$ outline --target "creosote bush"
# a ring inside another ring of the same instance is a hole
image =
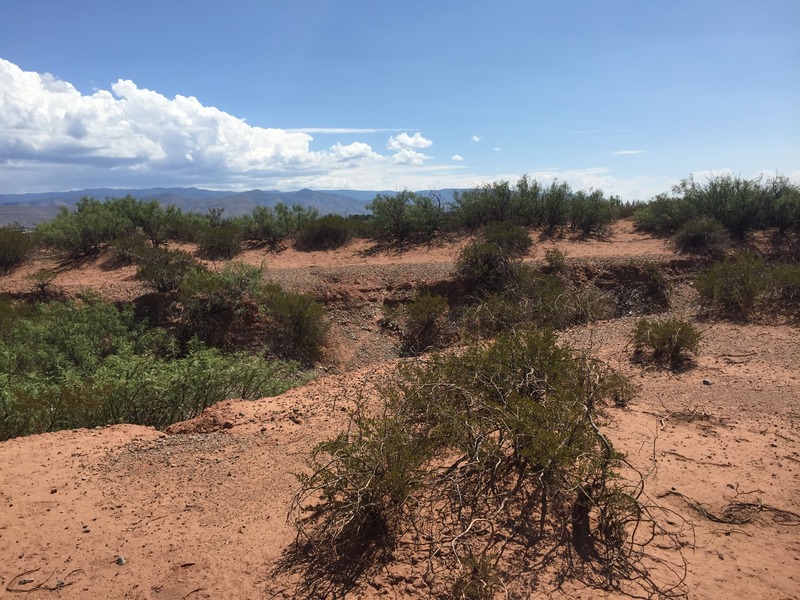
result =
[[[639,360],[647,361],[676,370],[689,364],[692,356],[697,354],[702,336],[699,330],[689,322],[675,317],[660,321],[645,319],[639,319],[636,323],[633,335],[635,355]]]
[[[402,546],[428,557],[419,564],[442,577],[443,589],[469,595],[508,576],[504,569],[523,572],[543,556],[563,556],[565,566],[579,559],[595,574],[595,584],[611,587],[630,584],[654,593],[659,589],[639,563],[643,546],[633,536],[634,526],[648,517],[639,501],[640,483],[627,488],[616,473],[623,459],[597,427],[600,407],[620,383],[608,384],[609,368],[573,353],[548,330],[527,330],[500,336],[493,342],[474,344],[459,353],[446,353],[400,367],[392,383],[383,390],[383,404],[372,412],[363,403],[354,411],[347,431],[315,447],[291,510],[299,533],[289,559],[302,574],[300,594],[335,597],[337,593],[356,585],[378,559],[388,560]]]

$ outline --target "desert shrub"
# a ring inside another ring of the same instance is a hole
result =
[[[227,339],[243,326],[244,322],[253,317],[259,309],[256,299],[259,295],[263,284],[263,269],[241,263],[229,263],[219,272],[209,270],[201,267],[190,269],[184,273],[177,290],[180,306],[178,327],[183,339],[189,339],[196,336],[204,342],[213,345],[225,345]]]
[[[699,330],[689,322],[675,317],[660,321],[645,319],[639,319],[636,323],[632,339],[634,346],[635,356],[641,360],[646,360],[662,366],[667,366],[673,370],[681,368],[690,362],[691,356],[697,354],[702,336]]]
[[[204,215],[194,212],[184,213],[178,209],[170,206],[166,209],[170,215],[167,221],[165,234],[168,238],[179,242],[194,243],[198,243],[206,232],[209,226],[208,220]]]
[[[192,417],[211,404],[232,397],[255,398],[280,392],[302,381],[296,364],[271,360],[259,355],[227,354],[207,347],[197,340],[189,340],[184,355],[175,339],[164,329],[152,329],[137,319],[132,308],[119,309],[93,295],[75,301],[42,303],[34,306],[16,303],[6,311],[0,303],[3,318],[0,330],[0,439],[65,428],[88,427],[124,422],[163,427],[175,421]]]
[[[685,199],[681,197],[671,197],[666,194],[661,194],[636,209],[633,215],[633,220],[637,228],[652,233],[662,235],[672,235],[686,223],[696,217],[696,209]]]
[[[637,200],[632,201],[626,201],[619,204],[618,211],[618,218],[623,219],[631,219],[638,209],[644,205],[643,201]]]
[[[295,245],[298,249],[307,251],[335,249],[344,245],[349,241],[352,235],[352,229],[350,221],[341,215],[330,214],[307,222],[299,232],[295,241]]]
[[[766,288],[766,266],[763,259],[752,253],[738,252],[727,260],[713,264],[699,273],[695,279],[695,287],[698,293],[701,306],[707,312],[740,319],[745,319],[753,315],[757,310],[759,300]]]
[[[569,210],[570,228],[584,236],[600,233],[618,218],[618,210],[621,202],[618,197],[605,198],[602,191],[596,190],[590,192],[578,191],[572,197],[569,204]]]
[[[111,248],[111,254],[115,263],[119,265],[129,265],[139,262],[141,256],[150,248],[147,237],[143,234],[139,232],[132,232],[124,236],[111,240],[109,244]]]
[[[278,355],[309,363],[318,359],[322,352],[329,328],[322,305],[306,294],[298,294],[286,291],[273,284],[268,292],[265,309],[270,321],[270,343],[273,351]]]
[[[691,177],[683,181],[674,190],[683,197],[685,201],[694,207],[699,215],[713,218],[723,225],[731,235],[740,240],[750,231],[764,227],[762,211],[765,198],[765,192],[760,179],[748,180],[728,175],[709,177],[705,184],[698,184]]]
[[[435,191],[431,191],[427,195],[419,194],[415,194],[412,200],[409,216],[411,223],[411,229],[414,234],[426,239],[430,239],[436,234],[446,227],[448,219],[448,213],[440,194]]]
[[[795,310],[800,303],[800,264],[794,263],[787,264],[778,264],[771,267],[766,274],[766,292],[771,302],[773,307],[778,307],[786,309],[790,311]]]
[[[147,282],[152,288],[161,293],[168,293],[178,289],[184,277],[191,271],[205,269],[188,251],[167,249],[160,247],[147,247],[136,250],[134,254],[139,266],[136,275]]]
[[[572,193],[569,185],[565,182],[561,182],[553,181],[549,187],[543,191],[541,199],[541,224],[547,230],[551,232],[567,224],[569,216],[569,204]]]
[[[208,226],[201,231],[198,241],[198,253],[204,257],[213,260],[230,260],[241,252],[242,233],[240,227],[235,223],[230,221],[226,221],[214,226]]]
[[[378,194],[366,208],[372,212],[374,230],[380,239],[402,241],[406,240],[412,232],[412,207],[416,194],[408,190],[404,190],[393,194]]]
[[[701,218],[686,222],[676,231],[674,239],[675,245],[680,252],[708,255],[722,257],[728,241],[727,233],[719,222],[711,218]]]
[[[516,262],[503,250],[496,245],[483,242],[475,242],[463,248],[456,262],[456,276],[463,284],[467,292],[478,295],[501,291],[512,284],[516,276],[515,266]]]
[[[31,282],[33,289],[33,294],[35,298],[41,301],[45,301],[55,294],[51,283],[56,279],[57,273],[50,269],[43,268],[36,271],[25,278]]]
[[[644,290],[647,298],[652,302],[664,308],[668,307],[671,301],[672,287],[662,268],[657,263],[650,261],[644,261],[641,267],[645,275]]]
[[[786,177],[775,175],[777,176],[767,181],[765,186],[764,201],[762,208],[764,221],[766,226],[777,228],[780,233],[784,234],[791,231],[800,232],[800,185],[794,183]]]
[[[251,215],[246,215],[239,220],[244,239],[266,243],[271,249],[277,249],[290,236],[296,234],[308,224],[319,218],[318,210],[311,208],[307,208],[297,205],[291,207],[279,202],[274,208],[259,206],[255,207]]]
[[[579,324],[593,322],[604,319],[611,318],[614,314],[614,305],[611,296],[590,283],[580,286],[569,286],[567,290],[569,305],[569,324]]]
[[[495,221],[488,224],[484,229],[482,233],[483,240],[488,244],[496,246],[509,256],[521,256],[527,253],[532,244],[529,234],[524,228],[509,221]]]
[[[566,260],[566,254],[562,251],[555,247],[554,248],[545,249],[544,257],[548,268],[551,273],[563,275],[568,275],[569,269]]]
[[[87,197],[77,203],[74,212],[62,207],[56,217],[50,221],[37,226],[36,231],[39,238],[44,244],[66,253],[69,257],[76,258],[97,253],[101,244],[124,236],[135,230],[135,224],[122,213],[113,209],[109,204]]]
[[[303,578],[302,591],[326,589],[331,596],[353,585],[377,558],[391,560],[394,549],[406,545],[430,556],[434,573],[449,573],[445,589],[474,593],[494,579],[483,559],[491,557],[499,579],[533,570],[522,565],[545,554],[598,563],[603,585],[614,586],[640,570],[627,570],[639,561],[630,527],[646,517],[637,497],[641,490],[626,489],[616,472],[621,457],[595,424],[599,404],[605,400],[607,368],[576,355],[549,331],[528,330],[498,337],[492,344],[474,344],[458,353],[446,353],[400,367],[394,380],[383,391],[384,405],[371,414],[361,404],[344,433],[315,447],[292,507],[298,534],[292,555]],[[478,573],[457,575],[460,565],[472,563]],[[416,569],[430,569],[429,561],[422,561]],[[642,578],[646,587],[656,587],[648,577]]]
[[[0,227],[0,273],[12,269],[27,260],[32,254],[35,248],[35,241],[32,234],[17,227],[10,226]]]
[[[422,293],[402,308],[399,312],[398,318],[400,325],[403,349],[405,353],[415,355],[432,349],[439,348],[446,339],[446,319],[449,312],[449,307],[446,299],[442,296]]]

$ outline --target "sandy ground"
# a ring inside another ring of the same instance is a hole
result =
[[[347,409],[358,395],[372,397],[394,361],[393,339],[377,325],[382,305],[418,288],[445,280],[462,241],[403,251],[373,251],[362,241],[332,253],[247,251],[244,259],[257,265],[266,259],[269,274],[291,288],[311,292],[327,301],[334,324],[327,376],[280,396],[251,402],[232,400],[216,405],[195,420],[171,427],[167,432],[127,425],[37,435],[0,443],[0,597],[164,599],[294,597],[292,581],[273,574],[274,565],[294,537],[285,517],[309,448],[345,425]],[[609,408],[604,430],[637,468],[648,473],[647,498],[664,508],[658,514],[683,542],[682,556],[672,549],[653,547],[662,558],[689,565],[686,581],[689,598],[800,599],[800,370],[800,333],[796,327],[763,323],[746,325],[700,322],[705,336],[695,368],[677,375],[633,364],[627,344],[635,318],[627,317],[575,328],[562,334],[575,347],[589,350],[633,378],[642,390],[629,408]],[[672,257],[664,242],[639,235],[623,222],[606,241],[556,243],[571,259],[646,258],[666,261]],[[131,269],[105,270],[100,263],[62,270],[54,283],[70,293],[88,286],[120,301],[142,293]],[[429,597],[421,581],[401,569],[383,574],[358,595],[367,598]],[[521,590],[508,583],[515,597],[611,598],[616,596],[570,586],[555,594],[548,588]],[[0,291],[20,291],[30,284],[25,276],[50,263],[44,258],[0,280]],[[714,522],[732,504],[746,512],[748,523],[735,524]],[[690,288],[675,310],[694,317]],[[537,246],[529,258],[540,259],[550,242]],[[689,505],[700,502],[706,515]]]

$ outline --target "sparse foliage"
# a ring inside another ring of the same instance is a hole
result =
[[[675,317],[659,321],[646,319],[639,319],[636,323],[633,335],[633,340],[636,357],[674,370],[680,369],[690,363],[692,356],[697,354],[702,336],[699,330],[689,322]]]
[[[428,568],[445,574],[445,588],[460,598],[486,598],[499,589],[509,563],[562,553],[594,567],[594,583],[602,586],[637,585],[654,594],[659,588],[638,565],[643,546],[631,537],[636,525],[648,517],[638,499],[642,487],[625,487],[615,473],[623,459],[597,427],[598,407],[617,384],[606,385],[609,369],[574,354],[547,331],[530,330],[500,337],[494,343],[472,345],[459,354],[447,353],[401,367],[394,381],[384,390],[384,404],[374,414],[361,405],[353,414],[349,430],[315,448],[292,508],[298,533],[294,554],[303,575],[301,595],[331,598],[355,585],[377,559],[389,560],[396,549],[407,545],[429,556]]]

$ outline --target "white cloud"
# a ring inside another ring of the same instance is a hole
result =
[[[398,135],[390,137],[387,143],[387,149],[394,150],[401,150],[413,148],[423,148],[430,147],[433,143],[432,141],[425,138],[418,132],[411,136],[404,132]]]
[[[464,160],[465,159],[461,156],[457,154],[452,156],[451,160],[456,162],[460,162]]]
[[[389,154],[381,154],[363,141],[316,150],[311,147],[314,138],[306,131],[256,127],[219,109],[204,105],[196,98],[179,95],[169,99],[156,91],[140,88],[130,80],[119,80],[110,87],[83,96],[74,86],[51,75],[24,71],[12,62],[0,60],[0,192],[21,192],[101,186],[202,185],[215,188],[238,189],[263,185],[286,187],[284,182],[299,177],[358,170],[359,181],[371,177],[379,184],[388,165],[419,165],[429,158],[418,150],[434,144],[419,132],[409,136],[405,131],[388,139]],[[393,129],[320,129],[324,133],[374,133]]]
[[[483,140],[483,136],[475,135],[474,134],[471,138],[473,142],[479,142]]]
[[[501,148],[499,147],[494,147],[493,150],[495,152],[500,152],[501,150]]]
[[[642,154],[646,152],[645,150],[617,150],[619,151],[615,151],[611,154],[616,155],[621,155],[619,156],[628,155],[635,155]]]

